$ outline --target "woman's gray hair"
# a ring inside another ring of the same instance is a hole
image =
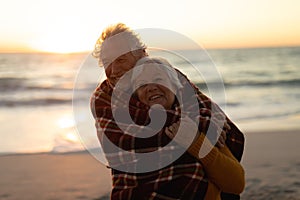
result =
[[[183,87],[178,77],[178,73],[177,72],[171,64],[165,59],[161,57],[152,57],[146,56],[137,61],[137,62],[134,68],[133,69],[131,80],[131,83],[135,83],[134,82],[138,76],[142,73],[144,67],[150,67],[152,66],[147,66],[150,64],[158,64],[155,66],[163,65],[160,67],[158,67],[162,70],[167,74],[169,78],[176,88],[177,90]],[[146,66],[142,66],[144,65],[148,65]]]

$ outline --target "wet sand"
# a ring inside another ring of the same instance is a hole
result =
[[[31,200],[35,199],[48,200],[59,200],[57,199],[72,200],[99,199],[100,196],[103,196],[109,192],[111,187],[110,171],[93,157],[87,153],[71,153],[67,154],[43,154],[21,155],[0,156],[0,172],[1,176],[0,181],[0,200],[23,199]]]

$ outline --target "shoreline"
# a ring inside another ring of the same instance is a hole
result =
[[[45,151],[37,152],[0,152],[0,159],[1,157],[10,156],[17,156],[36,155],[60,155],[79,154],[90,154],[89,150],[83,149],[84,150],[79,150],[60,152]],[[248,135],[259,134],[282,134],[283,132],[287,132],[293,134],[300,134],[300,129],[292,129],[290,130],[286,129],[282,129],[280,130],[273,130],[275,131],[267,130],[257,130],[247,131],[249,132],[242,131],[245,135],[245,139]]]
[[[107,168],[94,157],[86,151],[78,151],[76,152],[54,153],[50,152],[18,154],[0,155],[0,171],[1,175],[0,184],[1,188],[0,195],[0,199],[8,200],[25,199],[61,199],[102,200],[109,199],[108,195],[111,189],[111,181],[110,170]],[[300,130],[284,131],[249,132],[245,133],[246,142],[242,163],[245,169],[246,175],[246,187],[240,199],[254,200],[273,199],[299,199],[300,195],[300,162],[298,154],[300,147],[298,143],[300,140]]]

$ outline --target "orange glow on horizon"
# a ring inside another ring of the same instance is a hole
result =
[[[27,45],[19,45],[15,44],[10,46],[0,47],[0,53],[32,53],[36,52],[49,53],[53,53],[66,54],[70,53],[91,52],[94,46],[93,42],[88,42],[84,43],[74,42],[74,39],[76,42],[76,37],[66,39],[63,37],[55,37],[46,37],[38,39],[34,41]],[[285,47],[300,46],[300,39],[298,40],[292,38],[286,39],[275,38],[269,37],[269,39],[260,38],[252,39],[254,38],[223,37],[225,38],[214,39],[204,38],[200,39],[196,42],[206,49],[210,49],[245,48],[252,48],[275,47]]]

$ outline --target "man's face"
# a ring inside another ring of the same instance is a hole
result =
[[[110,64],[108,66],[105,70],[106,75],[108,79],[112,85],[115,85],[120,78],[128,71],[133,68],[137,61],[137,58],[133,56],[131,52],[129,52],[119,57]]]

